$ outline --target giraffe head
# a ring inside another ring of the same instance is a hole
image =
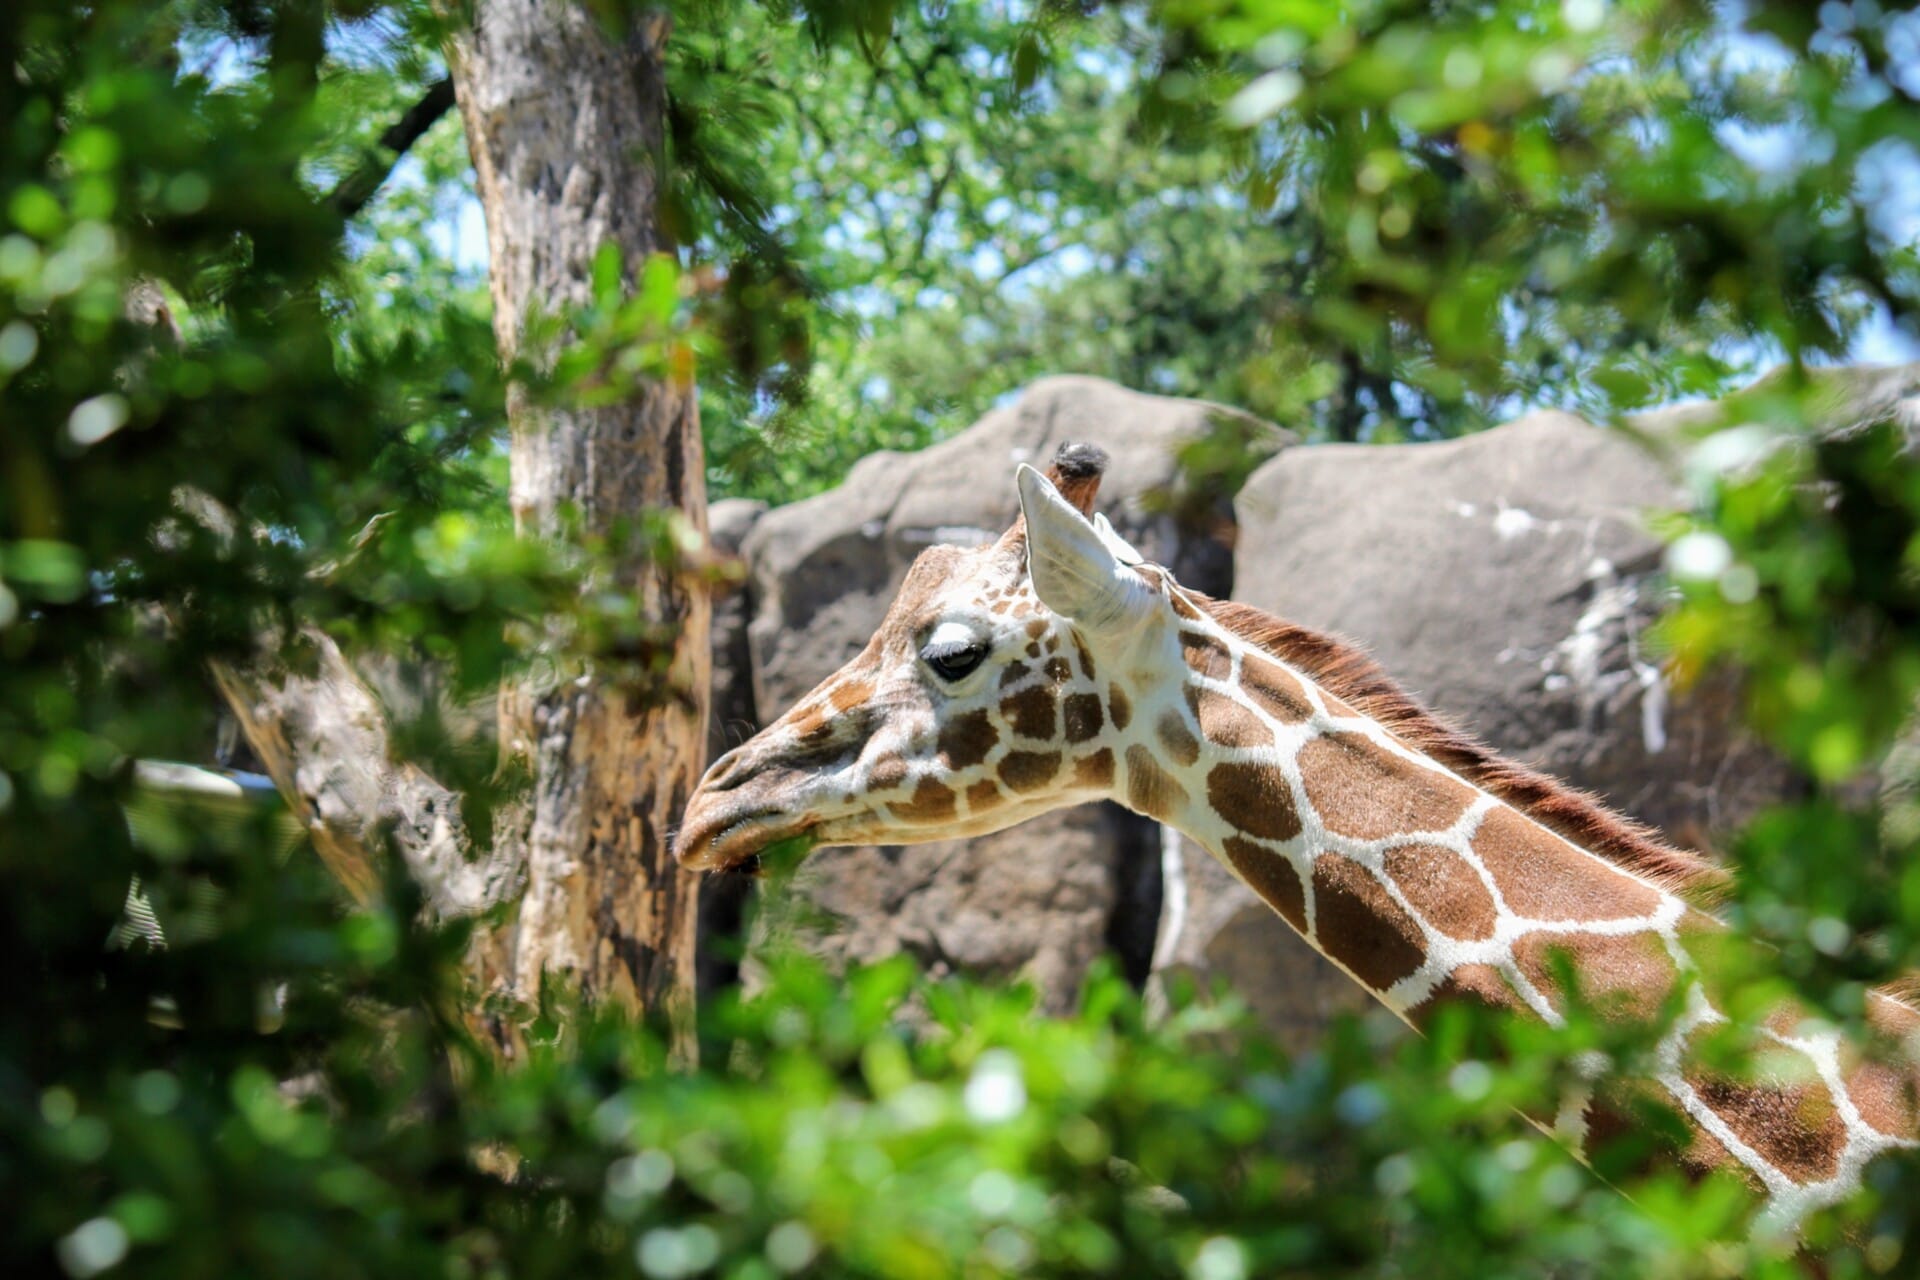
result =
[[[993,832],[1058,807],[1115,793],[1143,696],[1140,675],[1172,637],[1168,574],[1142,560],[1092,508],[1107,457],[1091,445],[1066,445],[1045,476],[1023,464],[1016,473],[1022,515],[1000,540],[978,548],[932,547],[916,559],[886,617],[865,650],[764,731],[713,764],[689,802],[676,850],[683,864],[703,868],[735,867],[775,842],[801,836],[813,845],[913,843]]]

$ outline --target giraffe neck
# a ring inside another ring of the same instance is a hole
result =
[[[1323,954],[1416,1028],[1447,1000],[1472,1000],[1560,1023],[1570,997],[1559,977],[1570,971],[1581,1000],[1613,1016],[1647,1021],[1673,1003],[1684,1011],[1665,1033],[1651,1078],[1639,1083],[1689,1121],[1694,1139],[1678,1156],[1691,1167],[1738,1167],[1769,1196],[1769,1215],[1787,1222],[1852,1191],[1867,1160],[1890,1147],[1912,1145],[1916,1132],[1912,1070],[1869,1061],[1828,1030],[1805,1030],[1797,1016],[1776,1018],[1761,1079],[1730,1080],[1693,1065],[1691,1050],[1705,1027],[1723,1020],[1706,993],[1690,943],[1723,930],[1716,918],[1689,906],[1677,890],[1686,855],[1662,848],[1579,797],[1449,737],[1447,755],[1480,762],[1459,772],[1315,680],[1282,653],[1229,625],[1201,599],[1175,594],[1180,651],[1188,670],[1177,701],[1142,708],[1123,755],[1125,792],[1135,807],[1168,822],[1202,844]],[[1604,1108],[1584,1095],[1563,1106],[1555,1125],[1578,1143],[1599,1139]],[[1624,864],[1567,838],[1567,828],[1604,831],[1632,851]],[[1880,1019],[1904,1036],[1920,1022],[1910,1009],[1882,1000]]]

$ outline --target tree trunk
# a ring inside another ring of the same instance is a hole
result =
[[[495,821],[493,848],[475,851],[454,794],[418,769],[393,763],[386,720],[377,700],[331,642],[314,632],[318,668],[304,675],[274,661],[214,673],[248,737],[334,872],[357,895],[371,890],[384,852],[400,856],[438,916],[489,914],[467,959],[483,993],[533,1003],[549,975],[574,983],[588,998],[681,1015],[692,1006],[697,882],[672,860],[669,837],[703,764],[710,659],[708,601],[626,535],[645,511],[674,511],[705,537],[704,463],[693,385],[671,378],[646,385],[622,403],[594,409],[537,404],[519,388],[510,393],[512,510],[526,536],[606,538],[613,577],[587,589],[627,592],[673,638],[673,650],[650,672],[619,665],[537,663],[551,675],[500,692],[501,754],[532,778],[527,802]],[[665,108],[661,61],[667,23],[651,14],[617,42],[580,6],[555,0],[477,0],[471,27],[452,37],[447,53],[488,224],[495,331],[503,360],[551,355],[521,350],[526,318],[589,302],[592,261],[605,243],[618,246],[631,272],[669,247],[656,219]],[[503,1052],[513,1051],[516,1029],[489,1018],[484,1025]]]
[[[502,692],[502,748],[529,764],[534,781],[526,840],[526,888],[515,918],[476,941],[475,964],[489,983],[523,1000],[537,997],[543,974],[566,974],[590,995],[653,1008],[685,1009],[692,985],[697,883],[671,857],[670,836],[703,763],[708,676],[708,603],[634,545],[613,547],[616,588],[637,598],[647,619],[678,628],[667,680],[678,696],[664,701],[603,671],[581,670]],[[488,228],[494,325],[502,358],[519,357],[528,316],[590,302],[592,263],[603,244],[617,245],[630,272],[668,248],[657,218],[665,109],[662,58],[667,25],[662,15],[640,15],[626,39],[615,42],[583,7],[546,0],[483,0],[448,52]],[[673,378],[648,384],[625,403],[594,409],[538,407],[519,389],[511,397],[511,505],[524,533],[555,536],[564,514],[586,536],[617,536],[646,510],[676,510],[704,536],[706,523],[703,457],[694,388]]]
[[[613,548],[616,588],[632,593],[649,619],[679,628],[669,679],[683,697],[664,703],[590,669],[501,692],[501,747],[530,765],[535,782],[526,836],[526,888],[515,918],[476,941],[473,960],[487,982],[530,1001],[547,972],[568,974],[591,996],[684,1012],[693,984],[695,881],[674,863],[669,836],[697,779],[707,732],[707,603],[633,545]],[[594,253],[613,243],[633,272],[665,245],[657,216],[664,114],[664,16],[639,14],[631,34],[616,43],[582,6],[546,0],[482,0],[447,52],[488,225],[494,333],[504,360],[521,355],[524,324],[533,313],[589,303]],[[697,405],[690,384],[662,379],[619,405],[594,409],[537,407],[522,391],[513,392],[513,512],[522,532],[556,535],[565,513],[585,535],[617,535],[644,510],[678,510],[703,534],[707,528],[707,493]]]

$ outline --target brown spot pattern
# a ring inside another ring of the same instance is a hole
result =
[[[1056,697],[1050,688],[1040,685],[1012,695],[1002,700],[999,705],[999,710],[1014,733],[1025,737],[1049,740],[1055,736],[1057,730]]]
[[[1916,1083],[1912,1075],[1883,1063],[1868,1061],[1857,1064],[1843,1079],[1849,1096],[1864,1122],[1878,1132],[1897,1137],[1912,1137],[1920,1123],[1920,1110],[1916,1109]]]
[[[1004,756],[999,765],[999,776],[1007,787],[1017,793],[1028,793],[1046,786],[1058,772],[1062,757],[1060,751],[1038,752],[1013,751]]]
[[[1464,813],[1474,793],[1464,784],[1444,774],[1407,761],[1358,733],[1333,733],[1311,739],[1299,752],[1299,766],[1308,800],[1329,830],[1355,839],[1371,840],[1406,833],[1447,829]]]
[[[896,803],[889,806],[897,816],[913,822],[937,822],[950,820],[955,816],[957,797],[953,790],[935,778],[921,777],[911,797],[906,803]]]
[[[1321,950],[1375,991],[1384,991],[1417,970],[1426,957],[1417,922],[1393,901],[1376,879],[1360,865],[1338,855],[1323,855],[1314,861],[1313,882],[1315,906],[1314,937]]]
[[[1643,1020],[1656,1015],[1679,976],[1659,937],[1652,933],[1616,936],[1539,931],[1524,935],[1514,944],[1514,961],[1522,973],[1559,1008],[1565,1006],[1551,959],[1557,951],[1567,953],[1584,1000],[1604,1010],[1618,1010],[1623,1016]]]
[[[1059,657],[1049,658],[1045,666],[1045,670],[1050,680],[1056,684],[1067,684],[1073,679],[1072,667],[1065,658]]]
[[[1273,735],[1264,722],[1232,698],[1191,683],[1185,690],[1187,699],[1204,737],[1209,741],[1226,747],[1243,748],[1266,746],[1273,742]]]
[[[1047,632],[1047,622],[1043,619],[1034,619],[1026,624],[1025,633],[1031,639],[1037,640]]]
[[[1635,1175],[1645,1175],[1671,1163],[1676,1155],[1681,1168],[1696,1177],[1725,1166],[1737,1176],[1747,1173],[1718,1141],[1702,1130],[1689,1126],[1681,1133],[1648,1124],[1648,1112],[1670,1117],[1677,1105],[1672,1095],[1654,1085],[1633,1081],[1608,1081],[1590,1098],[1581,1114],[1580,1151],[1595,1163],[1596,1171],[1611,1181]]]
[[[1096,736],[1104,725],[1104,718],[1099,697],[1094,694],[1071,694],[1062,702],[1062,716],[1065,739],[1070,743],[1084,742]]]
[[[1105,789],[1112,785],[1115,768],[1115,761],[1112,751],[1106,747],[1079,759],[1074,764],[1073,781],[1077,786]]]
[[[1003,689],[1010,687],[1026,677],[1031,669],[1025,663],[1015,660],[1008,665],[1004,670],[998,686]]]
[[[1003,798],[997,783],[993,778],[984,778],[969,786],[966,793],[970,813],[980,813],[1001,803]]]
[[[832,722],[823,709],[810,706],[791,726],[802,746],[817,746],[831,734]]]
[[[1867,1023],[1876,1034],[1895,1040],[1905,1041],[1920,1035],[1920,1012],[1897,996],[1883,991],[1868,1000],[1866,1008]]]
[[[1199,744],[1176,709],[1168,708],[1156,721],[1156,735],[1172,759],[1181,767],[1193,766],[1199,755]]]
[[[1176,614],[1185,619],[1192,621],[1200,621],[1202,614],[1185,598],[1184,591],[1174,590],[1168,593],[1169,603]]]
[[[1589,921],[1645,916],[1657,909],[1659,892],[1593,857],[1568,846],[1563,840],[1507,808],[1495,808],[1487,814],[1472,841],[1473,851],[1487,868],[1507,905],[1518,914],[1531,919]]]
[[[1097,675],[1094,659],[1078,632],[1071,633],[1081,671],[1085,678],[1090,681],[1095,679]]]
[[[1386,850],[1383,867],[1417,912],[1434,928],[1451,937],[1467,940],[1479,940],[1493,936],[1497,918],[1495,902],[1471,864],[1452,850],[1432,845],[1408,844]]]
[[[1267,656],[1278,659],[1314,682],[1330,702],[1341,700],[1393,731],[1399,738],[1477,786],[1564,835],[1579,846],[1663,882],[1711,890],[1725,885],[1725,873],[1696,855],[1664,844],[1652,831],[1602,808],[1594,799],[1500,756],[1418,706],[1363,654],[1333,636],[1289,623],[1248,605],[1209,600],[1189,592],[1225,630]],[[1258,663],[1242,663],[1257,675],[1264,670]]]
[[[1682,1156],[1683,1163],[1689,1167],[1707,1171],[1728,1167],[1752,1182],[1751,1176],[1744,1167],[1738,1163],[1722,1143],[1704,1130],[1695,1127],[1691,1131],[1691,1137],[1686,1150]]]
[[[875,762],[869,772],[868,791],[884,791],[896,788],[904,783],[907,773],[907,767],[903,759],[896,755],[888,755]]]
[[[1125,693],[1118,684],[1110,684],[1108,692],[1108,705],[1113,724],[1117,730],[1125,730],[1131,719],[1131,704]]]
[[[983,761],[1000,737],[983,708],[953,716],[941,730],[936,745],[951,770],[969,769]]]
[[[1278,841],[1290,840],[1300,833],[1301,826],[1290,789],[1284,777],[1275,767],[1251,764],[1224,763],[1213,766],[1207,776],[1207,797],[1214,810],[1240,830],[1256,837]]]
[[[1227,837],[1222,846],[1223,852],[1244,881],[1297,930],[1304,934],[1307,928],[1303,885],[1291,861],[1278,851],[1239,837]]]
[[[1455,967],[1435,988],[1425,1000],[1407,1011],[1407,1016],[1418,1025],[1442,1004],[1461,1000],[1503,1008],[1519,1008],[1521,1002],[1501,971],[1493,966],[1481,963],[1467,963]]]
[[[1788,1178],[1801,1183],[1825,1180],[1837,1172],[1839,1155],[1846,1145],[1846,1125],[1825,1085],[1817,1081],[1786,1086],[1733,1080],[1720,1075],[1690,1077],[1689,1081],[1708,1107],[1721,1117],[1737,1137]]]
[[[841,683],[832,690],[829,696],[829,701],[836,711],[844,712],[867,702],[872,695],[872,685],[864,680],[854,680]]]
[[[1296,678],[1282,667],[1253,653],[1243,655],[1241,670],[1241,686],[1268,714],[1283,722],[1297,722],[1307,719],[1312,713],[1304,689]]]
[[[1137,744],[1128,748],[1126,756],[1129,804],[1136,810],[1163,821],[1173,814],[1188,798],[1185,789],[1161,767],[1150,751]]]
[[[1179,639],[1183,657],[1189,667],[1197,673],[1225,682],[1231,675],[1231,655],[1223,642],[1213,636],[1200,632],[1180,630]]]

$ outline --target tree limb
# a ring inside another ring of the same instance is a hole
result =
[[[462,816],[460,797],[413,763],[393,760],[387,721],[377,699],[329,636],[308,628],[297,637],[309,660],[299,668],[266,655],[244,668],[216,662],[211,673],[247,739],[330,870],[359,902],[371,899],[383,876],[377,860],[383,849],[400,856],[432,915],[442,920],[482,913],[516,896],[524,884],[524,847],[496,840],[493,853],[478,857]]]
[[[350,219],[361,211],[386,180],[397,163],[418,139],[455,104],[455,92],[452,78],[443,78],[432,85],[408,111],[382,134],[376,151],[368,155],[357,168],[343,179],[325,199],[343,219]]]

